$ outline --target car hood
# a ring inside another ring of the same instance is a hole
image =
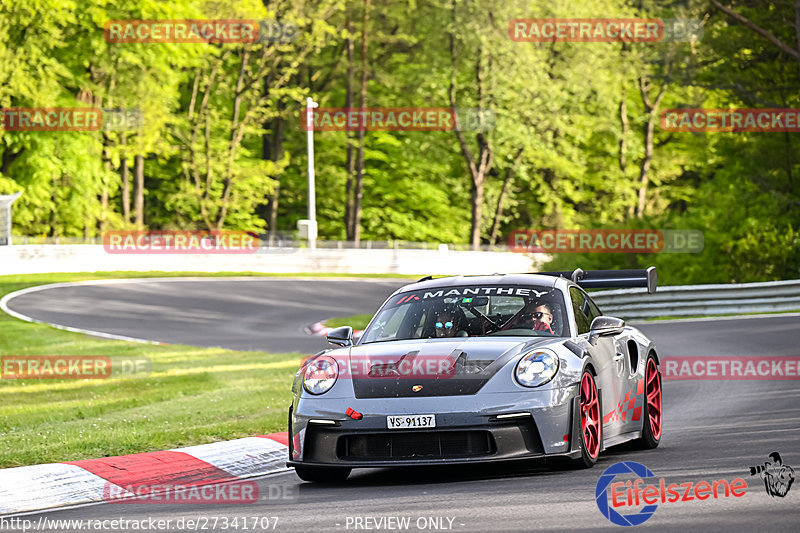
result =
[[[394,341],[353,346],[349,351],[350,374],[352,378],[355,396],[361,398],[415,397],[476,394],[487,381],[512,359],[530,349],[563,340],[549,337],[514,337],[510,338],[443,338],[416,340]]]

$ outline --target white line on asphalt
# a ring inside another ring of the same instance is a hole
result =
[[[238,277],[196,277],[154,278],[136,278],[89,280],[57,283],[30,287],[7,294],[0,301],[0,310],[14,317],[27,322],[45,324],[58,329],[107,339],[156,345],[166,344],[161,342],[80,328],[65,326],[36,319],[10,309],[7,305],[12,299],[23,295],[50,289],[64,288],[87,285],[111,285],[131,283],[199,281],[242,281],[267,280],[294,281],[292,280],[307,281],[314,280],[384,282],[390,281],[394,278],[358,278],[336,277],[325,278],[307,277],[272,277],[268,276],[248,277],[244,276]]]

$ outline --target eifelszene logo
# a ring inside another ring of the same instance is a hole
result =
[[[622,462],[617,463],[606,469],[600,477],[596,486],[596,502],[601,513],[613,523],[622,526],[632,526],[641,524],[650,518],[657,508],[655,504],[645,506],[639,512],[623,515],[614,509],[616,501],[612,498],[612,506],[609,507],[608,488],[617,475],[626,474],[632,474],[637,476],[641,479],[654,477],[653,472],[643,465],[635,462]],[[615,492],[612,486],[612,495]],[[630,486],[630,480],[626,484]],[[638,503],[638,491],[637,498]]]
[[[658,484],[646,485],[644,479],[655,478],[655,474],[642,464],[630,461],[625,461],[613,465],[604,471],[597,482],[595,497],[600,512],[614,524],[622,526],[633,526],[642,524],[654,514],[658,507],[658,503],[667,504],[696,500],[717,499],[733,497],[738,499],[746,494],[747,482],[740,477],[730,481],[723,479],[708,481],[677,483],[667,483],[664,478],[657,479]],[[636,512],[623,514],[619,511],[645,505]],[[616,476],[624,476],[635,479],[614,482]]]

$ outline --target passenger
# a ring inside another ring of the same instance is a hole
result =
[[[460,329],[465,320],[463,313],[458,310],[454,311],[447,308],[438,312],[434,325],[434,334],[436,338],[441,337],[468,336],[466,332]]]
[[[454,322],[454,315],[447,311],[442,311],[437,316],[434,326],[435,328],[434,333],[436,337],[453,337],[457,331]]]

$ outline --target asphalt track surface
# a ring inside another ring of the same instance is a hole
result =
[[[404,279],[336,280],[321,278],[292,279],[278,278],[192,278],[182,279],[139,280],[135,282],[93,285],[75,285],[51,288],[22,295],[11,300],[7,305],[11,310],[44,322],[88,330],[173,344],[228,348],[240,350],[263,350],[275,353],[294,352],[314,353],[328,346],[324,338],[308,336],[304,331],[305,326],[330,318],[362,313],[373,313],[393,291],[414,280]]]
[[[445,530],[456,531],[580,531],[620,529],[601,514],[595,502],[595,487],[602,471],[623,460],[641,462],[669,484],[743,478],[749,483],[744,497],[659,503],[654,515],[637,529],[657,531],[800,531],[800,484],[797,480],[785,498],[770,498],[759,478],[749,476],[749,467],[764,463],[769,453],[777,450],[800,477],[800,388],[797,381],[664,381],[664,434],[657,450],[642,451],[614,448],[607,450],[592,470],[553,469],[536,462],[464,467],[355,471],[346,482],[332,486],[303,483],[290,471],[257,479],[262,500],[252,505],[211,505],[105,504],[25,516],[35,523],[43,516],[51,520],[171,520],[169,531],[245,531],[242,520],[265,517],[279,517],[274,531],[390,531],[381,517],[410,518],[409,527],[393,531],[436,531],[429,519],[440,519]],[[58,289],[59,294],[35,293],[12,300],[8,307],[40,319],[106,331],[120,320],[127,323],[121,334],[191,344],[286,350],[284,343],[297,334],[300,326],[324,318],[329,309],[340,315],[374,311],[383,297],[403,282],[385,280],[381,282],[302,281],[257,279],[250,281],[172,282]],[[781,356],[800,355],[800,318],[777,315],[765,318],[650,323],[638,326],[656,342],[661,356],[768,355]],[[239,518],[238,528],[223,529],[224,519]],[[187,324],[195,333],[180,333],[173,329]],[[295,349],[310,352],[311,344],[301,343]],[[184,521],[188,519],[198,521],[191,530]],[[155,528],[133,529],[129,531],[159,531]]]

